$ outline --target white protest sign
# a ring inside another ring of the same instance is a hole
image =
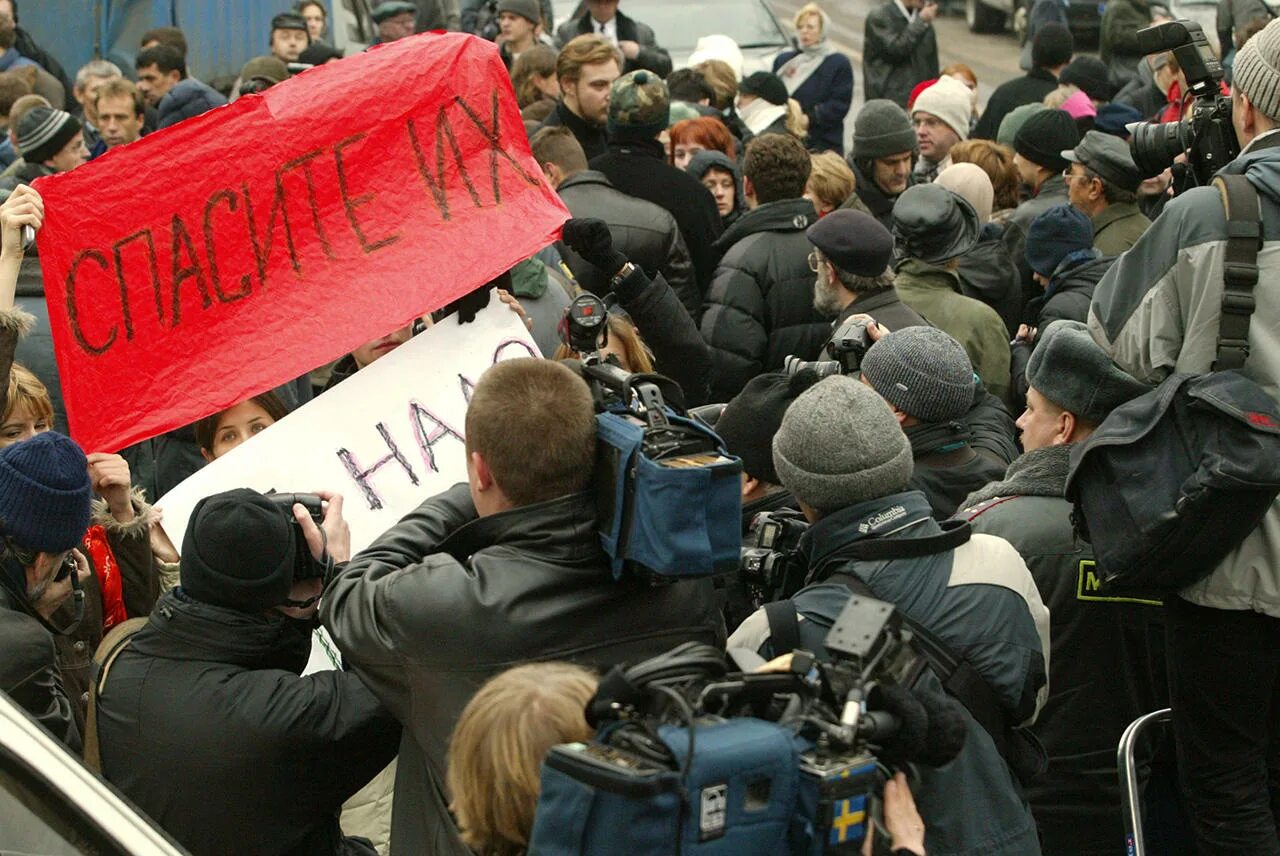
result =
[[[178,550],[191,513],[200,498],[235,488],[248,487],[264,492],[299,493],[332,490],[344,496],[344,515],[350,524],[352,552],[361,550],[426,499],[467,478],[463,440],[464,420],[471,389],[486,369],[499,360],[540,355],[518,315],[494,298],[471,324],[459,324],[455,317],[447,318],[203,468],[170,491],[156,504],[164,511],[163,528]]]

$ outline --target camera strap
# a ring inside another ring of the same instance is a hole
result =
[[[1241,369],[1250,353],[1249,336],[1251,317],[1256,305],[1254,291],[1259,275],[1257,257],[1262,245],[1261,221],[1257,191],[1244,175],[1220,175],[1213,180],[1221,195],[1227,222],[1227,236],[1223,272],[1223,289],[1215,360],[1212,367],[1214,371]]]
[[[97,699],[104,686],[110,670],[118,655],[124,651],[134,634],[148,624],[149,618],[144,616],[127,620],[111,629],[103,639],[92,659],[88,706],[85,723],[84,746],[84,761],[86,766],[101,775],[102,768],[97,726]]]

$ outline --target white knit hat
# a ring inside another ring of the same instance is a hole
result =
[[[1273,119],[1280,118],[1280,19],[1273,19],[1267,26],[1253,36],[1239,51],[1234,61],[1233,72],[1233,86],[1239,89],[1262,114]]]
[[[968,138],[970,120],[972,112],[972,105],[969,88],[955,78],[944,76],[935,83],[924,90],[917,98],[912,109],[912,115],[922,112],[935,116],[949,126],[959,137],[962,141]]]

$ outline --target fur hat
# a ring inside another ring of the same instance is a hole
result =
[[[1048,400],[1062,408],[1096,425],[1102,422],[1114,408],[1148,391],[1148,387],[1119,368],[1093,339],[1084,323],[1068,320],[1057,320],[1043,330],[1028,363],[1026,373],[1028,384]]]

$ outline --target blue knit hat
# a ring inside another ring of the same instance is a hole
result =
[[[1093,228],[1089,218],[1071,205],[1059,205],[1047,210],[1032,222],[1026,236],[1026,260],[1033,271],[1045,277],[1051,277],[1062,261],[1072,253],[1091,248],[1094,240]]]
[[[56,554],[72,549],[83,540],[90,519],[91,489],[86,456],[77,444],[66,436],[53,432],[46,432],[0,450],[0,533],[25,549]]]

